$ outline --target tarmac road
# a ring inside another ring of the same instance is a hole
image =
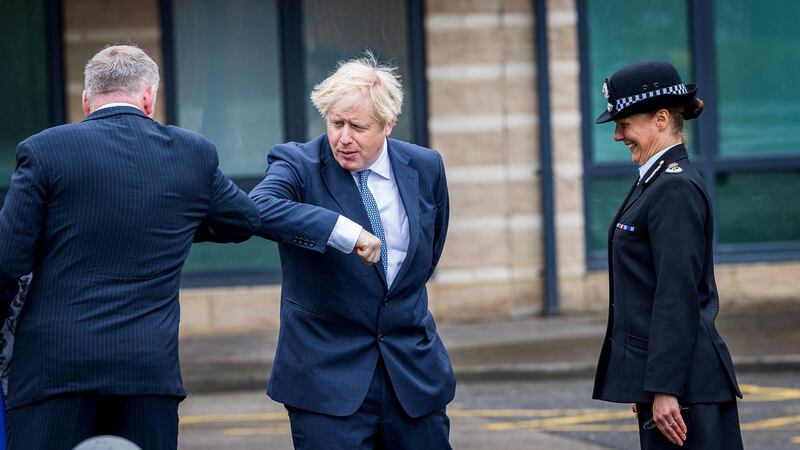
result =
[[[635,420],[628,406],[590,400],[592,381],[588,377],[555,381],[495,381],[463,382],[459,384],[456,399],[448,410],[452,420],[451,440],[455,450],[485,450],[501,448],[505,450],[559,450],[638,449]],[[191,394],[181,406],[180,450],[211,450],[292,449],[284,407],[271,401],[260,391]],[[748,372],[739,376],[746,399],[740,403],[740,414],[746,448],[750,450],[781,450],[800,449],[800,372]]]

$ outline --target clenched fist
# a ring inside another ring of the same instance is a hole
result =
[[[360,233],[355,245],[355,249],[358,256],[363,260],[365,264],[370,265],[379,261],[381,254],[381,241],[375,236],[363,229]]]

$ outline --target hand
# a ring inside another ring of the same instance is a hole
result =
[[[638,416],[638,412],[636,403],[632,403],[631,405],[631,409],[634,414]]]
[[[370,265],[380,260],[381,253],[380,251],[381,247],[381,241],[376,237],[364,229],[361,230],[355,245],[355,249],[358,256],[362,259],[365,264]]]
[[[681,447],[686,439],[687,428],[680,413],[680,406],[675,396],[655,393],[654,397],[653,406],[653,418],[659,430],[669,441]]]

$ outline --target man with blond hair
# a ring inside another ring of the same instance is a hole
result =
[[[442,158],[435,151],[389,138],[402,107],[402,90],[395,68],[379,65],[369,53],[365,58],[344,62],[335,73],[315,87],[310,98],[327,123],[327,133],[308,142],[277,145],[269,152],[266,178],[249,194],[259,207],[262,221],[261,236],[278,241],[283,271],[280,335],[267,395],[287,406],[295,449],[393,449],[436,450],[449,449],[449,420],[444,409],[454,396],[456,379],[428,307],[426,285],[442,253],[448,222],[448,194]]]
[[[141,50],[132,46],[113,46],[100,51],[86,64],[83,107],[87,117],[80,123],[50,128],[18,144],[17,165],[0,217],[0,320],[4,320],[22,274],[34,273],[17,326],[8,382],[8,432],[10,449],[70,449],[89,437],[108,434],[121,436],[148,450],[177,448],[178,404],[185,396],[178,360],[178,341],[180,272],[194,239],[226,242],[247,240],[261,224],[254,203],[218,169],[218,158],[214,145],[198,134],[172,126],[163,126],[152,119],[159,79],[157,65]]]

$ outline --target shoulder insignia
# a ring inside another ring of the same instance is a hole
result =
[[[683,170],[678,164],[677,162],[671,162],[665,170],[666,173],[673,173],[671,174],[677,173],[681,173]]]

